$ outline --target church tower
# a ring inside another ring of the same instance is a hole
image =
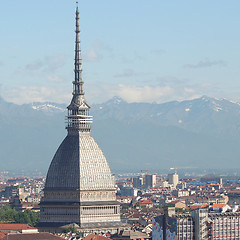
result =
[[[103,153],[90,133],[92,121],[92,116],[89,115],[90,106],[86,103],[83,87],[84,82],[82,78],[82,62],[80,46],[79,11],[77,5],[76,12],[76,30],[75,53],[75,77],[73,83],[73,94],[71,102],[67,109],[68,111],[66,128],[68,132],[67,135],[59,147],[50,165],[47,175],[44,191],[44,196],[41,202],[40,219],[39,227],[44,231],[60,231],[58,229],[63,226],[74,223],[77,228],[84,232],[112,231],[117,229],[122,226],[120,218],[120,204],[116,200],[116,189],[114,180],[108,163]]]

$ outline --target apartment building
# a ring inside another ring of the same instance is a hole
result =
[[[225,239],[228,240],[236,240],[240,239],[240,213],[234,209],[229,210],[226,212],[212,212],[211,208],[197,209],[190,213],[176,213],[174,207],[165,208],[164,214],[153,218],[152,239],[155,240],[221,240]]]

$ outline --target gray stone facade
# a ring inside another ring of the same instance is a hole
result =
[[[81,52],[80,49],[79,13],[77,7],[76,14],[76,34],[75,57],[75,79],[73,82],[73,96],[70,105],[68,106],[67,125],[68,134],[59,147],[50,165],[47,175],[43,198],[40,204],[41,208],[40,213],[40,223],[38,227],[43,231],[59,232],[63,226],[74,223],[82,233],[111,231],[109,232],[114,232],[127,225],[120,222],[120,203],[116,201],[116,189],[114,179],[107,161],[103,153],[96,142],[90,134],[92,118],[89,114],[90,107],[86,102],[83,89]]]

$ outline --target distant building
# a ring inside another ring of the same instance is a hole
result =
[[[222,187],[223,182],[221,177],[209,177],[205,176],[207,177],[203,177],[199,180],[202,182],[209,183],[216,183],[221,185]]]
[[[90,234],[85,238],[83,239],[86,240],[110,240],[110,238],[108,238],[100,234]]]
[[[174,196],[179,198],[180,197],[184,197],[189,196],[189,191],[187,190],[173,190],[172,193]]]
[[[26,224],[6,223],[0,223],[0,232],[11,233],[17,233],[15,232],[24,233],[38,233],[38,229],[34,227],[30,226]]]
[[[151,239],[151,237],[145,233],[135,230],[123,230],[111,236],[111,239],[116,240],[140,240]]]
[[[163,180],[161,175],[153,174],[145,174],[145,175],[132,178],[133,187],[141,189],[140,188],[156,187],[162,185]]]
[[[37,212],[41,211],[40,210],[39,202],[35,203],[37,202],[27,202],[23,197],[22,199],[20,195],[17,195],[13,197],[10,200],[10,204],[11,208],[12,208],[19,211],[31,210]]]
[[[0,239],[2,240],[34,240],[61,240],[64,238],[59,237],[49,233],[8,233],[10,234],[5,234],[5,236]]]
[[[133,186],[135,188],[142,188],[144,183],[143,178],[144,177],[138,177],[140,176],[132,178]]]
[[[157,182],[157,176],[156,174],[152,174],[150,175],[146,174],[145,177],[145,186],[146,188],[151,187],[155,187]]]
[[[176,208],[185,209],[186,207],[186,205],[184,201],[179,200],[175,200],[175,201],[170,202],[169,201],[168,206],[172,206]]]
[[[132,187],[121,187],[120,190],[120,195],[123,196],[137,196],[138,190],[139,189],[135,189]]]
[[[19,186],[10,185],[12,186],[6,186],[5,190],[2,192],[2,195],[4,195],[4,197],[9,198],[15,196],[20,193],[21,193],[22,189],[19,188]]]
[[[173,185],[173,186],[175,189],[179,181],[179,179],[178,175],[176,172],[172,174],[168,174],[168,183],[172,185]]]
[[[167,188],[165,187],[169,187],[169,185],[168,181],[163,181],[162,183],[162,187]]]
[[[173,240],[194,239],[194,226],[193,219],[191,215],[192,214],[182,214],[176,215],[175,212],[175,208],[173,207],[168,207],[170,208],[165,208],[165,210],[164,214],[153,218],[152,221],[153,226],[152,231],[152,240]]]
[[[175,212],[175,208],[171,207],[165,209],[164,214],[157,217],[154,217],[152,221],[153,225],[152,238],[154,240],[168,240],[172,239],[185,240],[205,240],[212,239],[210,240],[236,239],[240,239],[240,212],[232,211],[217,213],[219,212],[212,212],[207,208],[194,210],[190,215],[190,213],[184,214]]]

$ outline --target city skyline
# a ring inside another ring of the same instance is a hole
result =
[[[129,102],[164,102],[174,100],[190,99],[205,95],[239,101],[240,92],[236,90],[240,87],[238,82],[240,50],[237,48],[240,35],[236,30],[239,17],[237,9],[240,3],[236,1],[227,2],[221,1],[203,1],[199,3],[187,1],[177,2],[151,1],[151,3],[144,1],[122,1],[118,3],[109,1],[99,2],[95,0],[90,2],[79,1],[81,25],[81,43],[83,51],[83,78],[86,83],[87,100],[91,103],[103,102],[116,95]],[[2,48],[0,60],[0,73],[1,83],[0,94],[5,100],[19,104],[37,101],[52,101],[66,104],[71,95],[71,87],[69,83],[73,80],[73,51],[74,29],[72,25],[74,21],[72,14],[75,7],[75,1],[70,2],[60,1],[48,1],[34,2],[27,0],[21,2],[15,1],[2,3],[1,26],[4,34],[0,41]]]

